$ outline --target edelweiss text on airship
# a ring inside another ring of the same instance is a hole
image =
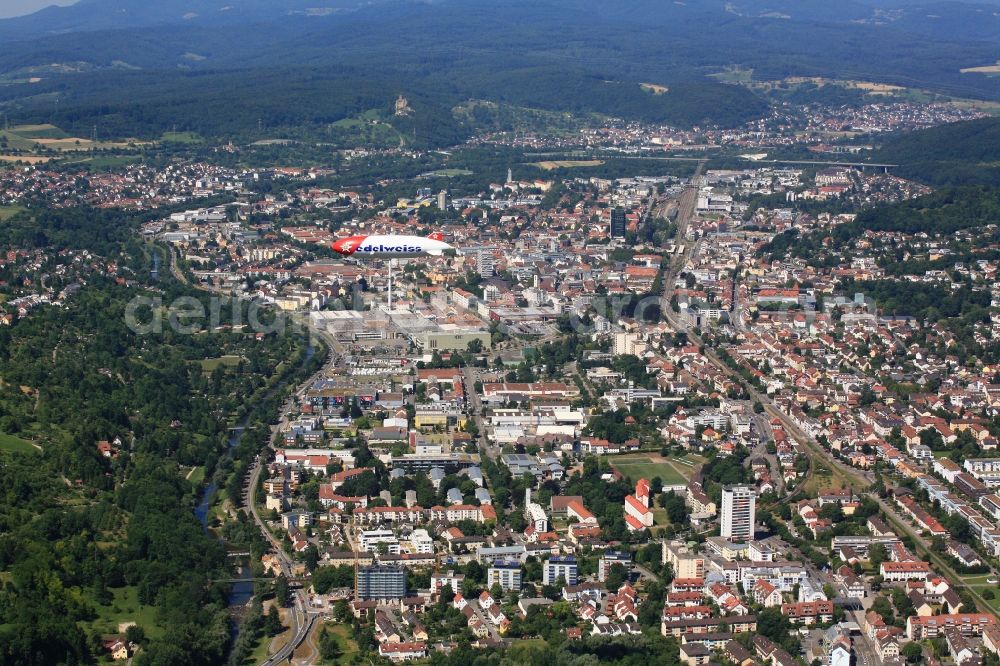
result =
[[[358,258],[385,259],[430,256],[440,256],[446,251],[455,249],[449,244],[443,241],[443,234],[436,232],[426,237],[402,235],[385,235],[353,236],[336,241],[332,245],[332,249],[342,255]]]

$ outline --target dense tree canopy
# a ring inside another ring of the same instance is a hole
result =
[[[192,512],[200,489],[187,480],[184,467],[204,466],[206,478],[223,481],[237,472],[227,452],[227,426],[254,406],[269,406],[268,378],[277,379],[276,366],[285,360],[292,373],[302,368],[300,344],[289,335],[255,336],[238,331],[208,335],[180,335],[165,325],[162,331],[139,334],[128,327],[124,315],[128,300],[144,292],[141,279],[130,287],[96,274],[63,308],[41,307],[0,332],[0,431],[38,441],[38,454],[0,452],[0,568],[5,576],[0,595],[0,662],[30,664],[91,662],[100,646],[96,638],[118,596],[128,594],[149,611],[141,626],[145,644],[136,664],[217,664],[223,662],[231,639],[226,586],[209,580],[227,576],[223,545],[207,533]],[[144,258],[117,254],[126,245],[132,253],[144,251],[123,237],[134,221],[118,217],[124,230],[106,229],[112,217],[63,210],[21,219],[3,232],[13,234],[45,230],[38,246],[55,242],[109,254],[126,267]],[[239,366],[207,373],[200,362],[229,354],[241,357]],[[202,296],[170,281],[156,287],[168,302],[173,295]],[[115,455],[107,458],[96,449],[98,440],[114,441]]]

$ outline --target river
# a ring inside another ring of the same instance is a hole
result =
[[[228,599],[230,608],[241,607],[251,600],[254,594],[254,587],[251,570],[247,563],[242,563],[236,576],[237,582],[233,583]],[[212,481],[206,485],[201,500],[194,510],[195,516],[207,531],[207,521],[209,512],[218,488],[216,482]],[[239,442],[250,417],[249,413],[234,430],[227,443],[230,449],[236,446]],[[231,629],[233,640],[239,631],[235,621]]]
[[[254,585],[250,568],[247,563],[242,563],[236,576],[237,582],[233,583],[228,600],[230,609],[242,607],[250,601],[254,594]],[[208,515],[218,489],[215,481],[210,481],[204,488],[201,500],[194,510],[194,515],[207,531],[207,523]],[[232,431],[227,443],[229,449],[235,447],[240,441],[253,413],[252,409]],[[306,349],[304,364],[308,363],[315,355],[315,347],[310,343]],[[286,384],[281,382],[272,388],[261,401],[265,402]],[[234,621],[231,628],[232,636],[234,641],[239,629]]]

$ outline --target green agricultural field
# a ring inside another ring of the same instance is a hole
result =
[[[986,579],[993,577],[995,574],[984,574],[982,575],[977,575],[963,576],[962,581],[967,585],[973,587],[990,587],[994,588],[998,585],[988,583]]]
[[[434,177],[449,178],[459,176],[468,176],[473,175],[473,171],[462,169],[443,169],[423,174],[428,177]]]
[[[692,453],[690,453],[676,459],[672,459],[672,463],[683,466],[680,468],[691,468],[706,462],[705,458],[699,455]]]
[[[541,169],[547,171],[563,168],[576,168],[600,166],[604,164],[604,160],[559,160],[555,161],[545,161],[529,164]]]
[[[350,626],[342,624],[327,623],[325,627],[327,631],[335,636],[337,640],[341,654],[335,663],[344,664],[350,663],[355,655],[359,653],[359,648]],[[319,631],[315,634],[318,642]]]
[[[165,143],[198,144],[204,141],[200,135],[194,132],[164,132],[160,140]]]
[[[341,129],[357,129],[362,127],[366,124],[364,121],[357,118],[344,118],[330,124],[331,127]]]
[[[96,150],[134,150],[149,143],[135,140],[119,141],[93,141],[89,138],[71,136],[56,126],[46,125],[21,125],[0,132],[0,150],[16,150],[29,153],[40,151],[64,153],[71,152],[84,152]],[[12,161],[17,158],[29,161],[43,159],[37,155],[19,155],[15,156],[5,156],[5,161]]]
[[[55,125],[47,124],[39,124],[37,125],[21,125],[10,128],[10,132],[18,135],[27,139],[64,139],[70,136]]]
[[[667,485],[683,484],[687,482],[694,468],[685,468],[681,465],[669,462],[665,459],[654,460],[647,456],[625,456],[610,458],[609,463],[622,474],[634,482],[641,478],[651,479],[659,476],[663,483]]]
[[[78,164],[85,165],[95,171],[109,171],[122,168],[139,161],[143,158],[138,154],[122,155],[116,155],[112,154],[108,155],[103,154],[84,158],[62,162],[67,165],[74,164]]]
[[[38,449],[29,442],[14,436],[0,433],[0,451],[16,453],[29,453],[31,454],[38,453]]]
[[[24,210],[22,207],[14,205],[16,206],[0,206],[0,222],[5,221],[15,216],[20,212]]]
[[[0,145],[3,145],[6,150],[14,150],[29,151],[34,149],[37,142],[31,139],[16,133],[12,130],[0,131]]]
[[[994,614],[1000,613],[1000,591],[996,590],[994,586],[994,597],[991,599],[984,599],[985,604],[991,609]],[[985,588],[979,588],[975,591],[980,594],[986,591]]]
[[[237,366],[242,357],[231,355],[210,359],[205,359],[200,361],[204,373],[211,373],[218,367],[223,366],[229,368]]]
[[[327,138],[335,143],[346,141],[363,141],[375,145],[395,146],[405,139],[390,123],[380,120],[378,111],[368,111],[356,117],[343,118],[329,125]]]
[[[186,473],[186,478],[192,485],[199,486],[202,484],[205,478],[205,466],[199,466],[191,469]]]
[[[741,83],[748,84],[752,82],[753,78],[753,69],[745,69],[739,66],[726,67],[724,71],[711,74],[708,76],[727,83]]]
[[[526,655],[531,655],[533,650],[545,647],[546,643],[542,638],[532,638],[530,639],[524,639],[513,642],[507,652],[507,657],[514,663],[528,663],[529,659]]]
[[[119,626],[124,623],[135,623],[142,627],[147,636],[156,638],[162,634],[162,628],[157,624],[156,617],[157,611],[155,607],[140,604],[138,600],[138,591],[136,587],[128,586],[121,588],[110,588],[114,600],[106,606],[98,604],[95,600],[89,599],[93,604],[97,612],[98,618],[89,623],[92,630],[102,634],[115,634],[119,632]]]

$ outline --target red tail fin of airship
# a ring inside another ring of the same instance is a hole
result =
[[[365,236],[351,236],[353,237],[344,238],[337,241],[332,244],[332,249],[342,255],[349,256],[353,254],[365,239]]]
[[[438,241],[443,241],[444,239],[443,233],[439,232],[430,233],[427,237],[430,239]]]

